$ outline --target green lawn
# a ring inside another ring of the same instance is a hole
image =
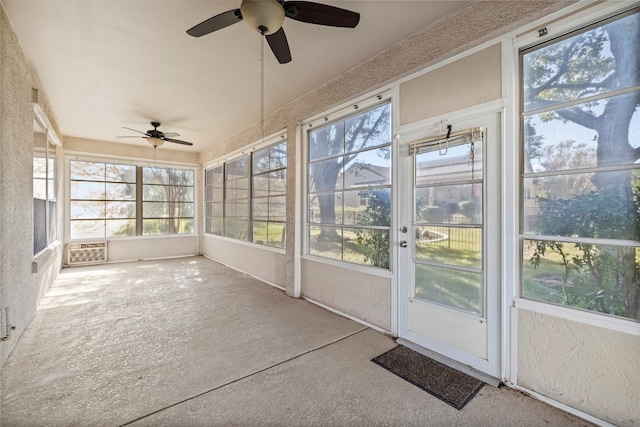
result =
[[[482,233],[481,229],[454,227],[419,227],[418,232],[419,237],[416,244],[416,258],[415,275],[416,297],[476,314],[482,314],[482,273],[466,272],[453,269],[447,266],[455,266],[482,269]],[[420,264],[420,261],[441,264],[438,266]]]

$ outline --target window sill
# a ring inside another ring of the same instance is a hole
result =
[[[100,242],[121,241],[132,240],[155,239],[177,238],[190,237],[197,237],[197,234],[193,233],[188,234],[176,234],[154,235],[127,236],[117,237],[113,237],[103,238],[105,237],[94,238],[69,239],[66,243],[81,243]]]
[[[252,248],[257,248],[276,253],[281,254],[285,254],[286,250],[285,249],[246,241],[209,233],[204,233],[202,237],[208,238],[217,239],[237,244],[248,246]]]
[[[514,308],[526,310],[594,326],[632,335],[636,336],[640,336],[640,323],[636,321],[605,315],[573,308],[564,307],[546,303],[519,298],[514,298]]]
[[[302,258],[306,260],[329,265],[344,269],[356,271],[366,274],[385,278],[392,279],[393,275],[391,271],[375,267],[357,264],[318,256],[309,254],[305,254]]]
[[[32,274],[37,274],[52,259],[61,245],[61,241],[57,240],[52,243],[33,257],[31,266]]]

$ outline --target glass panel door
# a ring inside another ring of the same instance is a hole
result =
[[[400,160],[400,170],[406,171],[401,183],[399,214],[401,239],[397,247],[399,264],[403,267],[399,273],[399,335],[401,340],[408,341],[495,378],[500,377],[500,264],[501,260],[500,237],[500,113],[496,112],[479,118],[457,121],[454,128],[460,131],[480,128],[482,132],[475,136],[462,139],[415,145],[418,140],[439,135],[438,129],[430,128],[414,132],[415,137],[401,142],[400,152],[405,154]],[[412,145],[414,150],[404,149],[403,144]]]

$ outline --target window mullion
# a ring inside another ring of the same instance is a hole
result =
[[[523,112],[522,116],[526,118],[527,117],[549,112],[560,109],[567,108],[582,104],[603,100],[617,96],[639,91],[640,91],[640,85],[636,85],[630,87],[608,91],[599,94],[581,98],[574,99],[569,101],[558,102],[545,106]]]
[[[135,220],[136,228],[136,236],[140,236],[143,235],[143,166],[136,166],[136,222]]]
[[[248,184],[247,182],[248,192],[247,194],[248,198],[248,242],[254,242],[253,235],[253,155],[248,156],[248,157]]]

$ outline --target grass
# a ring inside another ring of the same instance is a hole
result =
[[[419,238],[416,247],[416,259],[439,263],[481,269],[482,265],[481,249],[482,247],[482,230],[473,228],[445,227],[421,227],[418,229],[421,236],[429,235],[432,239]],[[439,236],[444,236],[438,240]]]
[[[482,273],[467,272],[448,268],[449,265],[478,269],[482,269],[482,229],[454,227],[420,227],[418,230],[421,237],[417,242],[415,255],[417,260],[440,264],[440,266],[427,265],[416,263],[415,268],[415,275],[416,297],[465,311],[477,314],[482,314]]]
[[[564,281],[565,269],[563,264],[561,255],[551,250],[547,250],[537,266],[531,263],[531,259],[534,254],[535,248],[535,241],[525,241],[523,249],[523,286],[522,291],[525,298],[557,304],[565,304],[562,286]],[[569,259],[581,255],[581,251],[572,244],[564,244],[564,251]],[[572,286],[573,281],[578,277],[578,273],[570,269],[565,286]]]
[[[481,290],[481,286],[482,280],[481,273],[471,273],[439,267],[416,264],[415,269],[416,297],[465,311],[477,314],[482,314],[482,308],[481,303],[482,299]]]
[[[351,229],[340,229],[325,227],[336,232],[336,238],[322,237],[320,227],[311,227],[310,234],[310,253],[316,255],[331,259],[341,260],[352,263],[364,265],[370,265],[364,261],[365,257],[362,247],[357,242],[356,232]]]
[[[525,241],[523,257],[523,296],[529,299],[621,316],[625,317],[638,318],[633,315],[629,316],[625,311],[624,292],[622,280],[622,266],[618,258],[618,249],[604,245],[597,245],[594,260],[599,266],[600,281],[593,278],[585,267],[578,270],[573,258],[580,259],[585,255],[573,244],[567,243],[563,244],[563,250],[570,263],[570,269],[565,281],[565,268],[560,254],[548,249],[536,267],[530,261],[535,249],[535,241]],[[640,250],[636,249],[636,276],[638,262],[640,258]]]
[[[273,247],[284,248],[285,240],[285,227],[284,223],[270,223],[253,221],[253,241],[256,243],[262,244]]]

